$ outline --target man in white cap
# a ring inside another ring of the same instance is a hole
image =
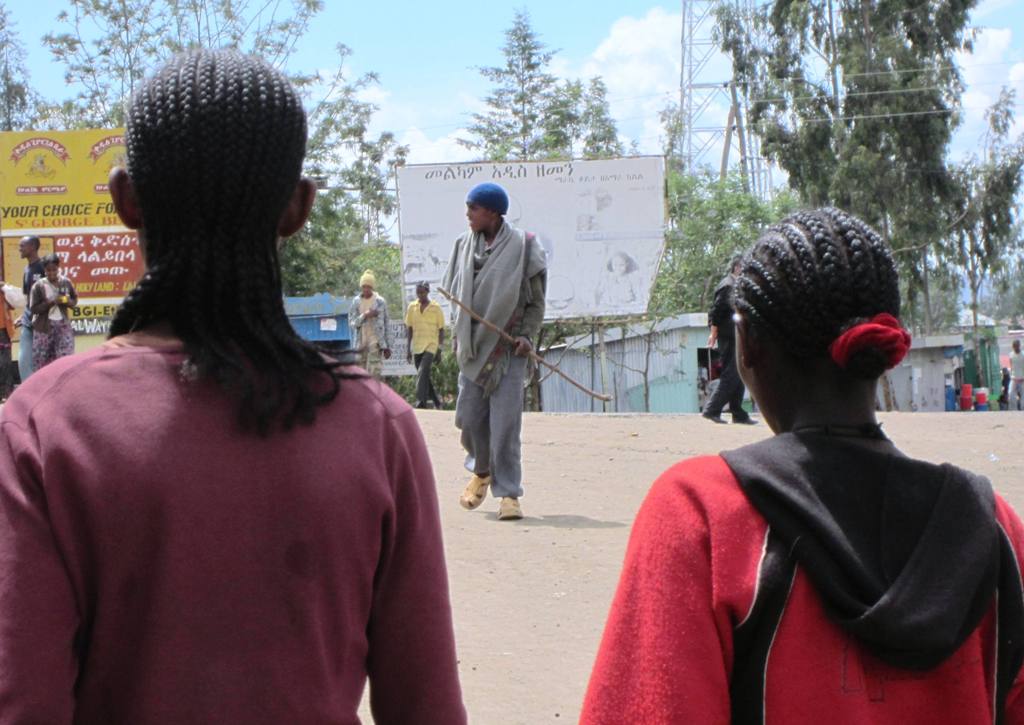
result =
[[[349,326],[355,332],[354,348],[360,357],[360,364],[375,378],[381,378],[381,357],[388,360],[391,355],[388,325],[389,320],[386,300],[375,291],[375,276],[371,270],[365,270],[360,279],[361,292],[353,298],[348,315]]]
[[[528,356],[542,324],[545,310],[546,266],[544,251],[533,235],[513,227],[504,218],[510,204],[506,190],[494,183],[483,183],[470,190],[466,200],[469,229],[457,239],[443,284],[459,301],[515,339],[512,345],[456,306],[453,328],[455,351],[460,371],[455,421],[467,454],[466,467],[474,474],[459,500],[464,509],[475,509],[484,501],[488,488],[500,501],[498,518],[505,521],[523,518],[519,499],[522,495],[521,431],[524,383]]]

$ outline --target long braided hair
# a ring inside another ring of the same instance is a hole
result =
[[[189,368],[196,377],[212,379],[238,399],[241,427],[266,434],[279,422],[286,430],[297,422],[312,423],[317,406],[333,400],[340,390],[338,366],[296,335],[285,314],[278,258],[278,222],[300,178],[307,135],[305,112],[293,87],[281,74],[258,59],[231,51],[197,51],[176,56],[133,95],[126,126],[127,166],[141,208],[147,272],[120,307],[111,325],[111,338],[165,320],[185,343]]]
[[[899,318],[900,302],[897,272],[889,250],[880,236],[861,220],[835,207],[793,214],[767,230],[743,259],[734,290],[734,307],[745,315],[756,330],[765,332],[778,341],[795,357],[805,359],[829,356],[829,346],[845,331],[882,313]],[[879,377],[889,365],[885,351],[868,346],[853,355],[844,368],[855,377],[873,379]]]

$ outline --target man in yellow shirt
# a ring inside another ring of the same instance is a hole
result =
[[[440,357],[440,349],[444,342],[444,314],[438,303],[429,299],[429,283],[421,280],[416,287],[417,299],[411,302],[406,310],[405,323],[407,327],[408,351],[407,356],[409,363],[414,360],[418,373],[416,393],[416,408],[427,408],[429,399],[438,410],[443,406],[431,380],[432,363]]]

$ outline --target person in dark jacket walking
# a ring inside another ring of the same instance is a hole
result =
[[[708,342],[709,352],[717,342],[722,368],[717,386],[704,408],[703,416],[716,423],[726,423],[720,416],[727,403],[734,423],[741,424],[754,424],[755,422],[742,407],[745,388],[736,370],[734,328],[732,302],[735,275],[739,269],[740,257],[736,256],[731,262],[729,272],[719,283],[714,292],[712,309],[709,315],[711,330]]]

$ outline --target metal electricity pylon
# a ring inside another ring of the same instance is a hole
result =
[[[713,149],[722,148],[721,174],[728,169],[731,155],[734,151],[749,190],[764,199],[771,195],[771,186],[767,164],[760,154],[759,140],[744,123],[747,116],[747,93],[730,78],[715,78],[707,68],[719,51],[712,34],[716,20],[715,9],[724,2],[732,2],[748,19],[753,16],[756,0],[682,0],[681,65],[679,100],[681,136],[678,147],[684,172],[691,173],[697,171]],[[728,109],[726,118],[722,118],[722,109]]]

